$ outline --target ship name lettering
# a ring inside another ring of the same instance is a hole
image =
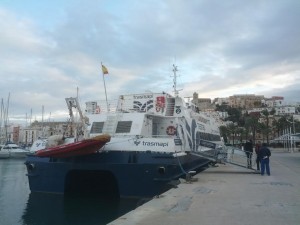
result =
[[[153,98],[153,95],[134,95],[134,97],[133,95],[134,99],[146,99]]]
[[[150,142],[144,141],[141,143],[145,146],[156,146],[167,147],[168,146],[168,142],[164,142],[166,143],[162,142],[154,142],[148,141]]]

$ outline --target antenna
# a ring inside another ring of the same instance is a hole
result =
[[[183,89],[177,90],[177,76],[176,72],[178,71],[177,66],[176,67],[173,63],[173,70],[172,70],[174,74],[173,77],[174,77],[173,80],[173,85],[174,93],[177,98],[179,92],[180,91]]]

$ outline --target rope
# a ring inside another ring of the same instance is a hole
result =
[[[186,175],[188,174],[184,169],[182,166],[182,165],[178,156],[177,154],[176,157],[180,168],[182,172]]]

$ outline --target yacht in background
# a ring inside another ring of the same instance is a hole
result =
[[[9,151],[7,149],[3,149],[1,148],[5,145],[0,145],[0,159],[5,159],[10,157]]]
[[[3,145],[0,151],[0,158],[25,158],[29,151],[26,150],[21,148],[19,145],[12,143],[8,143],[4,145]]]

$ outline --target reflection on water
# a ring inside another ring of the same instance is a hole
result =
[[[0,225],[57,225],[96,225],[106,224],[137,207],[141,200],[137,199],[121,199],[109,197],[105,197],[96,195],[80,195],[76,194],[62,195],[39,193],[30,193],[26,173],[26,168],[24,164],[24,160],[10,159],[0,159]]]
[[[133,209],[137,206],[137,199],[116,199],[106,198],[102,196],[88,195],[77,195],[73,194],[68,196],[39,193],[31,193],[26,208],[22,217],[24,224],[29,225],[46,225],[59,224],[66,225],[64,224],[80,225],[85,224],[94,225],[105,224]]]
[[[24,163],[24,159],[0,159],[0,225],[15,225],[22,224],[21,217],[27,202],[29,193],[28,180],[26,176],[26,169]]]

